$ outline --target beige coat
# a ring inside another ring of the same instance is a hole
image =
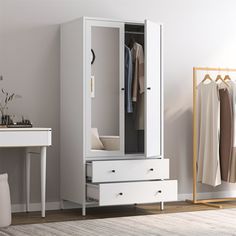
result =
[[[133,63],[133,69],[134,67],[133,74],[133,80],[132,89],[133,87],[132,94],[132,101],[136,103],[136,120],[135,125],[137,130],[144,130],[144,54],[142,45],[138,44],[139,43],[134,43],[134,45],[131,51]]]
[[[198,167],[197,178],[198,182],[199,182],[213,186],[221,185],[220,159],[219,161],[219,142],[220,120],[220,105],[218,88],[216,82],[212,82],[208,84],[199,83],[198,88],[198,159],[197,163]]]

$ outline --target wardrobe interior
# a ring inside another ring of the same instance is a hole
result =
[[[143,127],[138,127],[137,117],[138,113],[137,108],[137,103],[133,103],[133,112],[131,113],[125,112],[125,153],[129,154],[132,153],[144,153],[144,124],[140,126],[142,126]],[[126,24],[125,27],[125,45],[129,47],[132,50],[134,43],[137,43],[141,45],[144,51],[144,25],[136,25]],[[144,110],[143,108],[141,116],[144,118]],[[133,64],[133,68],[134,70],[134,66]]]
[[[126,98],[127,84],[125,80],[122,86],[120,84],[120,71],[125,71],[125,65],[120,65],[120,35],[119,28],[92,26],[91,29],[91,48],[94,52],[94,56],[91,51],[91,62],[93,57],[94,61],[91,65],[91,128],[97,130],[98,134],[102,141],[111,140],[111,147],[106,151],[120,151],[122,136],[124,136],[124,150],[125,154],[140,154],[144,153],[144,138],[145,134],[144,127],[144,121],[142,126],[137,124],[137,116],[144,120],[144,107],[141,111],[137,109],[139,100],[139,93],[137,96],[138,100],[136,102],[132,102],[133,112],[128,112],[126,108],[127,96]],[[131,51],[135,43],[140,44],[144,51],[144,25],[132,24],[125,24],[124,34],[124,50],[127,45]],[[132,69],[134,69],[135,64],[133,58]],[[121,101],[121,92],[125,93]],[[121,91],[121,86],[124,87],[125,91]],[[123,70],[120,70],[120,66],[124,66]],[[143,96],[143,107],[144,105],[144,94]],[[132,71],[132,76],[134,76],[134,71]]]

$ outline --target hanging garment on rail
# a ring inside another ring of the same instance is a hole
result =
[[[230,94],[229,87],[223,83],[222,82],[219,86],[220,106],[220,156],[221,178],[221,179],[225,181],[229,181],[230,171],[231,160],[233,144],[233,133],[234,129],[233,120],[232,99]]]
[[[144,130],[144,93],[138,95],[138,100],[136,114],[136,122],[135,127],[136,125],[136,130]]]
[[[132,82],[133,78],[132,71],[132,57],[130,49],[125,45],[125,103],[126,111],[127,113],[131,113],[133,112],[132,99]]]
[[[134,66],[133,71],[133,88],[132,99],[135,103],[137,101],[138,97],[138,93],[142,94],[144,91],[144,56],[143,49],[142,45],[139,44],[135,42],[132,49],[131,50],[132,57]]]
[[[220,162],[219,157],[219,140],[220,118],[220,105],[218,87],[216,83],[213,81],[207,84],[201,83],[198,86],[198,159],[197,163],[198,167],[197,178],[198,182],[201,182],[212,186],[216,186],[221,184]]]
[[[135,42],[131,51],[133,63],[133,86],[132,99],[136,104],[136,119],[135,117],[136,125],[136,129],[139,130],[144,130],[144,54],[142,45],[139,44]]]
[[[231,159],[230,167],[230,171],[229,182],[234,183],[236,183],[236,83],[231,80],[227,82],[229,86],[230,96],[231,94],[231,100],[233,116],[233,122],[234,126],[233,133],[233,145]]]

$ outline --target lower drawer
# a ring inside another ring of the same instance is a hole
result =
[[[141,203],[151,203],[165,201],[163,202],[170,201],[177,201],[177,180],[168,180],[166,181],[153,181],[137,182],[115,183],[97,184],[99,185],[93,184],[87,184],[87,198],[98,201],[100,206],[113,205],[117,205]]]

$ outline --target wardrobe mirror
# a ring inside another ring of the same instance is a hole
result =
[[[120,150],[120,135],[119,114],[120,110],[119,67],[119,29],[110,27],[92,26],[91,29],[91,47],[96,54],[96,60],[91,66],[91,119],[92,141],[91,149],[94,150],[100,149],[108,151]],[[97,141],[97,145],[93,144]]]

